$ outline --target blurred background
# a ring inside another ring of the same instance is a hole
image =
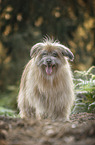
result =
[[[38,42],[42,41],[43,37],[48,36],[52,37],[60,41],[64,45],[70,48],[73,53],[74,53],[75,57],[74,62],[71,63],[72,67],[72,70],[76,70],[87,71],[90,67],[95,65],[95,0],[50,0],[52,1],[46,0],[15,0],[17,1],[9,0],[0,0],[0,88],[1,100],[5,101],[8,106],[8,98],[4,100],[10,93],[13,99],[15,103],[12,103],[15,109],[16,103],[16,97],[12,96],[17,96],[21,75],[25,65],[30,59],[30,52],[31,46]],[[13,94],[11,93],[15,92],[15,95]],[[7,96],[6,94],[7,91]]]

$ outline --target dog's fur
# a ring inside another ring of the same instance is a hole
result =
[[[69,119],[70,112],[74,101],[74,94],[73,87],[72,74],[69,63],[68,64],[68,59],[73,60],[74,57],[71,51],[66,47],[58,42],[50,40],[46,40],[42,42],[44,43],[38,43],[34,45],[31,49],[31,59],[26,66],[22,75],[21,81],[19,94],[18,97],[18,106],[20,110],[20,116],[23,118],[28,118],[35,117],[39,119],[45,118],[58,119],[65,121]]]

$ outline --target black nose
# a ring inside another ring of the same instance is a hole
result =
[[[51,63],[51,59],[47,59],[47,63],[50,64]]]

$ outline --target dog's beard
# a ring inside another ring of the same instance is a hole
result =
[[[59,69],[61,62],[59,59],[52,57],[43,57],[43,58],[39,60],[37,66],[38,64],[38,66],[45,75],[50,76],[51,76],[57,73],[58,68]],[[50,62],[46,61],[49,60],[50,60]]]

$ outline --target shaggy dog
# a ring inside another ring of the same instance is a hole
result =
[[[31,49],[30,56],[31,54],[31,59],[26,66],[22,75],[21,81],[19,94],[18,97],[18,105],[20,112],[21,119],[22,118],[29,118],[36,117],[37,119],[50,118],[54,120],[57,119],[64,121],[69,120],[70,111],[74,101],[74,94],[73,87],[72,74],[69,63],[68,64],[68,59],[72,61],[74,57],[72,52],[66,47],[58,42],[50,40],[44,40],[43,43],[38,43],[34,45]]]

